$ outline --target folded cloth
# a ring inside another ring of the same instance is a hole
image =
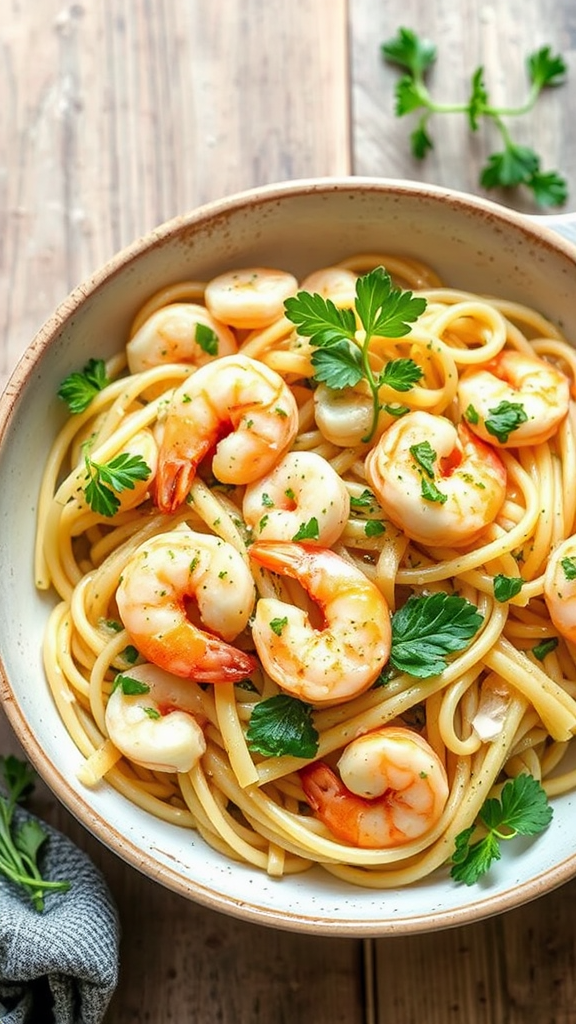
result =
[[[119,958],[119,925],[117,911],[104,879],[88,856],[69,839],[47,824],[39,822],[48,837],[41,848],[40,867],[44,878],[70,881],[69,891],[46,894],[44,911],[37,911],[24,891],[0,874],[0,1024],[100,1024],[117,983]],[[16,822],[32,816],[19,808],[15,813]]]

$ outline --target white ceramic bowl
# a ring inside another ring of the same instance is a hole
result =
[[[274,881],[215,852],[192,832],[164,824],[136,808],[106,784],[87,790],[75,778],[82,759],[63,727],[45,683],[41,661],[41,643],[51,599],[35,591],[32,564],[37,494],[44,461],[63,412],[55,395],[62,379],[97,353],[105,357],[120,346],[135,312],[159,287],[186,278],[205,278],[227,268],[259,264],[287,267],[299,275],[361,250],[411,254],[431,264],[450,285],[527,302],[559,324],[576,345],[576,247],[553,232],[544,220],[528,218],[479,199],[419,184],[358,178],[296,182],[262,188],[206,206],[166,224],[118,255],[66,299],[32,342],[14,372],[0,404],[0,605],[1,695],[10,720],[31,761],[62,803],[94,834],[121,857],[162,884],[205,905],[261,924],[326,934],[377,935],[414,932],[464,923],[505,910],[543,894],[576,874],[576,794],[556,799],[553,823],[537,841],[526,843],[522,854],[507,852],[482,883],[469,887],[453,884],[445,870],[410,888],[383,892],[354,888],[316,871]],[[573,219],[557,227],[574,231]]]

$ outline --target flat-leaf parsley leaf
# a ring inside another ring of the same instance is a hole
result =
[[[419,678],[427,678],[438,674],[446,668],[446,655],[464,649],[481,626],[484,618],[473,604],[461,597],[442,592],[425,596],[412,595],[392,617],[392,638],[390,660],[396,669]]]
[[[248,746],[253,751],[268,757],[287,755],[313,760],[318,750],[318,733],[312,721],[312,706],[287,694],[278,694],[255,705],[250,718],[247,733]]]
[[[401,26],[396,36],[382,44],[381,52],[384,59],[399,66],[404,71],[395,88],[395,114],[400,117],[419,111],[416,127],[410,136],[412,154],[422,160],[434,146],[429,130],[429,122],[434,114],[464,114],[472,132],[477,132],[483,119],[491,123],[498,132],[503,143],[503,150],[491,154],[480,174],[480,184],[489,189],[497,187],[512,189],[522,185],[528,188],[538,206],[561,205],[567,199],[567,182],[557,171],[543,171],[540,166],[540,157],[529,147],[514,143],[504,118],[522,116],[532,111],[542,89],[560,85],[566,76],[566,64],[562,57],[552,53],[548,45],[528,55],[526,63],[529,87],[525,101],[517,107],[496,106],[491,103],[482,66],[476,68],[471,75],[468,99],[464,102],[439,102],[432,97],[425,80],[426,74],[436,59],[436,48],[433,43],[420,37],[410,29]]]
[[[78,414],[85,411],[97,393],[105,388],[111,381],[107,378],[105,361],[92,358],[87,362],[82,371],[77,371],[72,373],[62,381],[58,390],[58,396],[66,402],[71,413]]]
[[[318,519],[314,516],[307,522],[301,523],[299,528],[291,540],[295,541],[318,540],[320,535]]]
[[[487,830],[486,836],[474,842],[470,842],[476,830],[475,824],[464,830],[455,839],[455,850],[452,857],[451,877],[468,885],[474,884],[489,868],[492,863],[501,858],[501,841],[512,839],[518,835],[537,835],[549,825],[553,815],[552,809],[548,803],[545,791],[535,778],[525,772],[515,778],[507,781],[502,789],[500,799],[492,798],[487,799],[480,810],[479,821]]]
[[[218,355],[219,345],[218,336],[214,330],[205,324],[198,322],[195,329],[195,340],[201,349],[208,354],[214,356]]]
[[[485,421],[486,430],[502,444],[506,444],[511,433],[517,429],[523,423],[527,422],[528,417],[522,404],[510,402],[506,400],[502,400],[497,407],[489,410],[489,414]]]
[[[524,583],[523,577],[509,577],[503,574],[497,574],[494,578],[494,595],[498,601],[503,603],[518,595],[521,591]]]
[[[532,653],[539,661],[543,661],[547,655],[553,651],[558,647],[559,641],[557,637],[550,637],[535,645],[532,649]]]
[[[561,559],[561,564],[566,580],[570,581],[576,579],[576,558],[571,556],[567,556]]]
[[[144,682],[125,674],[120,673],[115,676],[112,686],[112,691],[119,688],[124,695],[142,695],[150,692],[150,686]]]
[[[133,455],[123,452],[104,464],[93,461],[85,452],[86,482],[84,493],[88,504],[93,511],[107,517],[113,517],[120,506],[118,494],[127,489],[132,491],[137,480],[146,480],[151,474],[151,469],[140,455]]]

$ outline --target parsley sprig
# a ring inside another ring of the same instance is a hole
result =
[[[34,787],[35,776],[29,764],[11,755],[0,757],[0,781],[7,795],[0,793],[0,872],[26,892],[36,910],[43,911],[46,893],[67,891],[71,885],[66,881],[51,881],[43,878],[38,865],[39,851],[49,835],[35,818],[29,818],[18,824],[14,820],[16,806],[25,801]]]
[[[268,757],[285,755],[291,755],[303,758],[314,758],[318,750],[318,733],[313,723],[312,714],[312,706],[287,694],[278,694],[256,704],[252,712],[247,732],[248,745],[251,750]]]
[[[121,504],[118,494],[127,489],[133,491],[136,481],[147,479],[151,474],[151,469],[140,455],[132,455],[126,452],[121,453],[108,462],[100,463],[93,461],[85,451],[86,484],[84,488],[85,498],[92,511],[107,517],[114,516]]]
[[[452,857],[451,877],[468,885],[474,884],[489,868],[493,862],[501,858],[501,842],[512,839],[519,835],[536,835],[543,831],[551,821],[554,812],[548,803],[545,791],[533,776],[525,773],[507,781],[502,790],[500,799],[488,798],[481,808],[478,818],[487,831],[481,839],[470,842],[477,827],[475,823],[460,833],[455,839],[455,850]]]
[[[392,637],[390,662],[398,670],[419,678],[426,678],[439,674],[447,667],[446,655],[464,649],[481,626],[483,618],[474,605],[462,597],[444,592],[439,592],[431,595],[412,595],[392,617]]]
[[[511,433],[518,429],[523,423],[527,422],[528,417],[522,404],[510,402],[506,400],[502,400],[497,407],[489,410],[489,415],[485,420],[485,424],[486,430],[502,444],[506,444]]]
[[[490,155],[480,175],[480,184],[487,189],[498,187],[513,189],[521,185],[528,187],[539,206],[561,206],[567,198],[567,182],[557,171],[542,171],[539,155],[532,148],[514,143],[504,119],[529,114],[543,89],[560,85],[565,79],[567,68],[562,56],[552,53],[549,46],[544,46],[527,57],[526,65],[529,82],[529,88],[525,101],[517,107],[498,107],[491,104],[484,78],[484,70],[482,66],[475,69],[471,77],[469,98],[463,103],[442,103],[433,99],[426,84],[426,74],[436,60],[437,52],[435,44],[419,36],[409,28],[401,27],[395,37],[383,43],[381,49],[384,59],[401,67],[406,72],[397,83],[395,112],[398,117],[420,110],[416,127],[410,137],[412,154],[422,160],[433,146],[429,125],[432,114],[465,113],[471,132],[477,132],[482,118],[490,121],[498,131],[503,144],[503,149]]]
[[[571,556],[567,556],[561,559],[561,564],[566,580],[571,581],[576,579],[576,558]]]
[[[316,294],[301,292],[285,301],[285,315],[317,350],[312,354],[312,363],[315,368],[314,379],[336,390],[354,386],[365,379],[372,395],[373,414],[371,427],[363,441],[370,441],[376,429],[380,410],[379,390],[385,385],[399,392],[407,392],[422,378],[422,370],[413,359],[400,358],[388,361],[380,372],[375,372],[370,361],[370,344],[374,337],[398,338],[406,336],[411,331],[411,326],[426,309],[426,300],[394,286],[389,275],[383,267],[378,267],[357,279],[354,309],[337,307],[333,301]],[[362,326],[364,335],[362,340],[358,340],[357,316]]]
[[[497,439],[503,446],[507,443],[511,434],[527,421],[528,417],[522,404],[505,400],[501,400],[498,406],[489,409],[484,424],[487,432]],[[476,408],[471,403],[465,411],[465,418],[472,426],[480,423],[481,417]]]
[[[84,411],[88,407],[95,396],[100,391],[107,387],[110,382],[106,372],[106,363],[101,359],[91,358],[86,364],[82,371],[75,371],[63,380],[57,392],[58,396],[66,402],[71,413],[78,414]]]

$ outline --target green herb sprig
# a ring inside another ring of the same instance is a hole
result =
[[[318,733],[313,723],[312,714],[312,706],[287,694],[278,694],[255,705],[251,715],[247,733],[248,744],[250,749],[265,756],[273,756],[290,755],[303,758],[314,758],[318,750]]]
[[[576,579],[576,559],[572,556],[568,556],[561,559],[561,564],[566,580],[571,581]]]
[[[86,410],[96,395],[111,383],[106,372],[106,363],[101,359],[91,358],[86,364],[82,371],[76,371],[72,373],[62,381],[57,393],[60,398],[66,402],[71,413],[78,414]]]
[[[70,887],[69,881],[51,881],[43,878],[39,869],[38,860],[40,850],[49,835],[35,818],[29,818],[19,824],[15,823],[14,816],[17,805],[24,802],[34,788],[35,776],[29,764],[10,755],[0,757],[0,783],[6,794],[0,793],[0,872],[27,893],[35,909],[42,912],[46,894],[50,892],[66,892]]]
[[[354,309],[336,307],[334,302],[317,294],[301,292],[285,301],[285,315],[317,350],[312,354],[312,363],[315,368],[314,379],[336,390],[354,386],[364,379],[371,391],[373,412],[371,426],[363,441],[369,442],[377,427],[380,410],[379,390],[385,385],[399,392],[408,392],[423,376],[421,369],[413,359],[401,358],[390,360],[378,374],[373,370],[370,359],[370,343],[374,337],[398,338],[406,336],[411,331],[411,326],[426,309],[426,300],[393,285],[390,276],[382,266],[357,279]],[[356,316],[361,323],[364,337],[359,341]]]
[[[151,474],[151,469],[140,455],[132,455],[128,453],[121,453],[108,462],[104,463],[98,463],[92,460],[85,451],[86,483],[84,487],[85,498],[90,508],[95,512],[106,517],[114,516],[121,504],[118,494],[125,490],[133,490],[137,480],[146,480]]]
[[[560,85],[565,79],[567,68],[564,59],[545,46],[529,55],[526,62],[529,88],[525,101],[517,107],[497,107],[490,102],[482,66],[475,69],[471,77],[469,96],[466,102],[456,103],[439,102],[433,98],[426,84],[426,74],[436,60],[437,49],[434,43],[418,36],[412,29],[400,27],[396,36],[383,43],[381,49],[384,59],[399,66],[406,72],[397,83],[395,112],[398,117],[420,111],[416,127],[410,137],[412,153],[418,159],[423,159],[434,146],[428,126],[432,115],[462,113],[467,117],[470,130],[476,133],[483,118],[495,125],[503,144],[503,149],[490,155],[480,174],[480,184],[487,189],[499,187],[509,190],[522,185],[528,188],[538,206],[560,206],[567,199],[567,181],[556,171],[542,171],[540,157],[532,148],[514,143],[504,119],[528,114],[534,107],[543,89]]]
[[[130,696],[146,694],[150,692],[150,686],[144,682],[136,679],[124,673],[118,673],[115,678],[112,685],[112,693],[119,688],[124,695]]]
[[[195,340],[201,349],[208,354],[214,356],[218,355],[219,347],[219,342],[218,337],[215,331],[207,325],[197,322],[195,330]]]
[[[483,618],[474,605],[462,597],[442,592],[429,595],[412,595],[407,601],[392,617],[392,637],[390,662],[398,670],[422,679],[439,674],[447,667],[446,655],[464,649],[481,626]]]
[[[306,522],[301,523],[297,531],[291,539],[294,541],[318,540],[320,535],[318,520],[316,516],[312,517]]]
[[[487,831],[481,839],[471,842],[477,827],[475,823],[460,833],[455,839],[455,850],[452,857],[451,878],[471,886],[488,870],[493,862],[501,859],[501,843],[520,835],[535,835],[540,833],[549,825],[554,812],[548,803],[545,791],[533,776],[524,773],[507,781],[502,790],[500,799],[492,798],[485,801],[478,816],[479,821]]]

